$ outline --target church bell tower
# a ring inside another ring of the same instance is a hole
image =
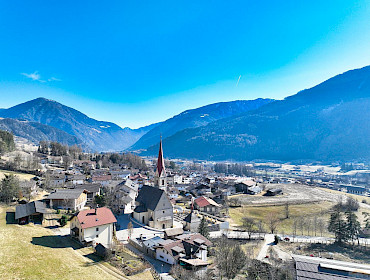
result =
[[[159,187],[161,189],[166,189],[167,185],[167,181],[165,167],[164,159],[163,154],[162,142],[162,138],[161,137],[160,144],[158,158],[157,163],[157,167],[156,169],[154,181],[155,181],[155,186]]]

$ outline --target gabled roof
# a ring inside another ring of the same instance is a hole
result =
[[[98,184],[86,184],[76,185],[75,189],[84,189],[88,191],[89,192],[99,192],[100,188],[101,188],[101,184],[97,183]]]
[[[54,192],[50,194],[45,198],[48,199],[75,199],[79,198],[82,193],[87,191],[84,189],[59,189]]]
[[[136,201],[140,203],[140,205],[145,205],[146,208],[154,211],[157,207],[159,201],[163,195],[165,195],[164,191],[158,188],[145,185],[144,185],[139,192],[138,196],[136,200]]]
[[[182,228],[170,228],[165,230],[165,235],[168,237],[170,237],[183,234],[183,232],[184,232]]]
[[[83,229],[94,227],[102,225],[109,224],[117,222],[117,221],[111,210],[105,207],[101,207],[101,208],[86,210],[82,211],[77,214],[77,218],[80,224]]]
[[[202,235],[198,233],[191,233],[189,234],[183,234],[175,237],[175,239],[181,240],[185,242],[193,245],[197,246],[201,245],[198,243],[201,241],[204,241],[201,243],[207,246],[211,246],[212,244],[212,242]]]
[[[204,207],[210,205],[218,207],[220,207],[220,205],[218,204],[213,200],[209,198],[203,196],[196,198],[194,202],[200,207]]]
[[[44,204],[40,201],[35,201],[25,204],[18,205],[16,206],[15,219],[18,219],[29,216],[36,213],[46,213],[46,210]]]

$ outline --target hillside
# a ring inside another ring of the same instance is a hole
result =
[[[0,129],[5,131],[12,132],[16,136],[24,138],[38,144],[40,140],[55,141],[68,145],[72,145],[76,144],[79,145],[84,144],[80,140],[73,136],[63,131],[53,127],[34,122],[22,121],[17,120],[13,119],[0,119]]]
[[[298,160],[302,159],[315,160],[354,160],[358,159],[369,160],[370,156],[370,99],[370,66],[360,69],[349,71],[334,77],[314,87],[300,92],[281,101],[277,101],[266,105],[254,111],[248,112],[241,115],[217,121],[202,127],[183,130],[165,139],[163,144],[166,156],[175,157],[222,160],[232,159],[239,160],[267,159],[272,160]],[[152,146],[144,153],[154,155],[158,147]]]
[[[123,129],[114,123],[100,121],[90,118],[84,114],[72,108],[63,105],[57,102],[43,98],[38,98],[33,100],[20,104],[5,110],[0,110],[0,117],[36,122],[57,128],[71,135],[75,136],[81,141],[85,143],[90,149],[98,151],[112,151],[123,150],[133,144],[143,135],[153,127],[151,126],[134,130],[127,128]]]
[[[255,100],[240,100],[229,102],[222,102],[208,105],[198,108],[185,111],[161,123],[141,137],[130,149],[133,150],[137,150],[144,149],[159,142],[160,134],[164,138],[174,135],[177,132],[187,128],[193,128],[203,126],[215,121],[226,118],[256,109],[273,101],[272,99],[264,99],[260,98]]]

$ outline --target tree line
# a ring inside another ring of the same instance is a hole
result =
[[[244,176],[251,177],[256,175],[255,171],[250,167],[243,164],[236,163],[234,164],[218,163],[214,165],[214,171],[218,173],[228,174],[232,174],[240,176]]]
[[[64,145],[58,142],[50,141],[40,141],[38,149],[38,152],[42,154],[54,156],[70,156],[74,159],[78,159],[78,158],[82,153],[82,148],[76,145],[71,146],[65,145]]]
[[[5,154],[3,153],[14,151],[15,149],[15,145],[14,138],[13,134],[6,131],[0,130],[0,155]]]

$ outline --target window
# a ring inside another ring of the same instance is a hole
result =
[[[96,228],[96,231],[99,231],[99,228]]]
[[[100,235],[96,235],[96,238],[100,237],[98,236]]]

